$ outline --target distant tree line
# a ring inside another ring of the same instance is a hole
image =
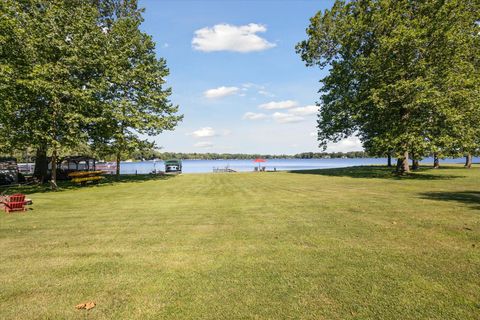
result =
[[[350,152],[306,152],[294,155],[293,157],[295,158],[306,159],[329,158],[368,158],[372,157],[367,152],[363,151],[352,151]]]
[[[331,9],[319,12],[311,18],[307,33],[307,39],[297,44],[297,52],[306,65],[330,70],[322,80],[318,129],[318,141],[323,149],[331,142],[336,142],[353,135],[358,136],[368,154],[397,158],[397,173],[410,171],[409,159],[412,159],[412,169],[418,168],[419,160],[433,153],[435,167],[439,167],[439,158],[466,156],[466,167],[472,166],[472,156],[480,152],[480,0],[442,0],[420,1],[398,0],[337,0]]]
[[[125,155],[125,159],[133,160],[137,161],[158,159],[163,160],[175,159],[196,160],[238,159],[240,160],[249,159],[247,160],[260,158],[265,159],[310,159],[333,158],[368,158],[373,157],[364,151],[338,152],[305,152],[291,155],[287,154],[257,154],[235,153],[189,153],[167,152],[153,148],[134,149]],[[98,160],[111,161],[116,161],[116,156],[114,153],[110,154],[104,154],[100,155],[87,144],[80,144],[74,148],[66,148],[60,149],[58,154],[60,159],[66,156],[75,155],[89,156]],[[34,162],[36,156],[35,149],[28,147],[23,150],[18,149],[8,154],[2,154],[0,151],[0,156],[11,157],[15,158],[19,162]]]
[[[362,151],[346,152],[334,152],[330,153],[326,152],[308,152],[291,155],[281,154],[277,155],[265,154],[255,154],[233,153],[185,153],[163,152],[156,150],[140,150],[131,154],[131,159],[138,160],[148,160],[159,159],[163,160],[174,159],[183,159],[187,160],[191,159],[202,160],[233,159],[237,159],[241,160],[246,159],[255,159],[259,158],[266,159],[308,159],[331,158],[366,158],[370,156],[367,153]]]
[[[114,155],[119,174],[121,160],[127,157],[133,150],[153,148],[153,145],[139,135],[156,135],[165,130],[172,130],[182,118],[178,113],[178,108],[168,100],[172,90],[164,87],[169,72],[164,59],[157,59],[155,52],[155,44],[150,36],[140,30],[143,11],[138,8],[136,0],[1,0],[0,8],[0,153],[9,154],[29,148],[35,151],[35,176],[42,181],[47,177],[48,163],[51,163],[51,186],[56,189],[57,160],[65,150],[74,150],[83,145],[99,156]]]

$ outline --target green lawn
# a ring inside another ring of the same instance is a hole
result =
[[[34,202],[33,210],[21,214],[0,214],[0,319],[480,319],[480,169],[469,170],[458,167],[428,170],[403,178],[394,178],[385,167],[360,167],[356,168],[288,173],[187,174],[166,179],[125,178],[120,182],[54,192],[29,193]],[[75,309],[75,304],[94,300],[98,305],[89,312]]]

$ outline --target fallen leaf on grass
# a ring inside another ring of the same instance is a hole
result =
[[[96,306],[95,302],[88,302],[85,307],[87,311],[88,310],[89,310],[95,307]]]
[[[87,302],[76,305],[75,308],[81,310],[79,309],[84,309],[88,310],[93,309],[96,305],[96,303],[92,301],[93,302]]]

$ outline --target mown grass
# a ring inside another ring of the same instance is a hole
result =
[[[377,166],[290,173],[189,174],[167,179],[128,177],[121,182],[108,181],[98,186],[67,189],[62,192],[46,192],[42,189],[32,189],[33,210],[18,214],[0,214],[0,319],[478,319],[480,314],[480,170],[451,167],[438,170],[428,170],[403,178],[393,177],[388,169]],[[74,305],[86,301],[95,301],[98,305],[90,311],[75,310]]]

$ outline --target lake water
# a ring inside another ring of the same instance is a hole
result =
[[[266,170],[273,170],[275,169],[280,171],[299,170],[335,168],[366,165],[384,165],[388,162],[386,158],[364,158],[360,159],[272,159],[259,165],[266,168]],[[213,172],[214,168],[227,168],[240,172],[246,172],[253,171],[255,167],[259,166],[251,160],[183,160],[183,173],[204,173]],[[132,174],[136,173],[141,174],[149,173],[156,169],[158,171],[164,171],[164,161],[145,161],[141,162],[121,162],[121,174]],[[445,159],[440,161],[440,164],[444,163],[464,163],[464,157],[457,159]],[[433,164],[433,158],[427,158],[420,162],[426,165]],[[478,163],[480,158],[474,158],[474,162]],[[394,159],[391,159],[395,165]]]

